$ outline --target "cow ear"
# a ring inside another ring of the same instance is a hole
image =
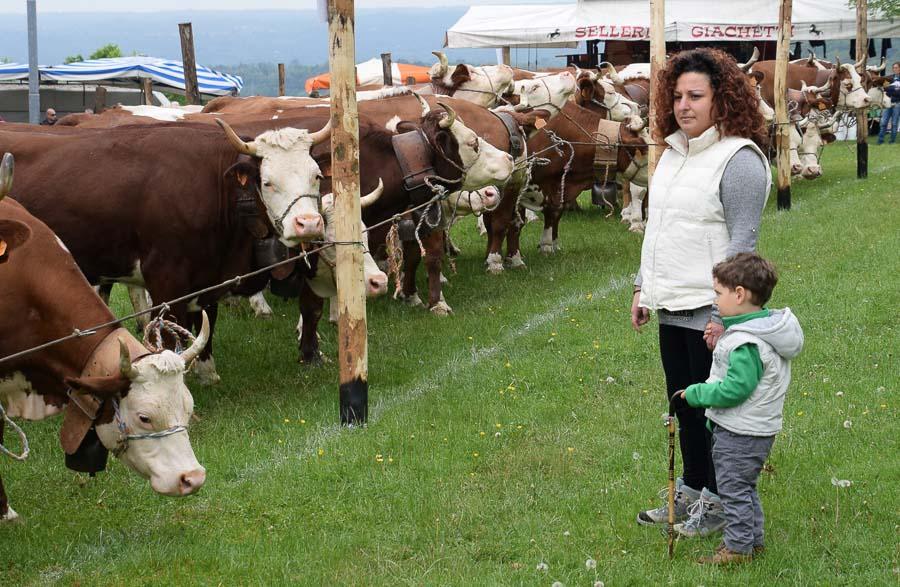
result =
[[[836,138],[835,134],[829,133],[822,133],[821,136],[823,143],[827,145],[833,142],[835,142]]]
[[[551,113],[546,110],[541,109],[537,109],[526,113],[520,112],[514,113],[513,116],[519,125],[528,133],[543,128],[549,121],[551,117]]]
[[[457,87],[467,82],[471,79],[468,67],[464,64],[459,64],[456,68],[451,76],[451,82],[452,86]]]
[[[321,175],[324,177],[332,177],[332,165],[330,157],[326,159],[319,162],[318,163]]]
[[[23,244],[29,240],[32,233],[30,228],[23,223],[15,220],[4,219],[0,219],[0,263],[6,262],[9,258],[10,252]]]
[[[65,377],[65,383],[75,390],[80,392],[89,393],[100,398],[107,398],[124,395],[130,387],[131,381],[120,374],[104,377]]]
[[[234,180],[240,188],[248,188],[255,184],[259,174],[259,168],[258,163],[252,162],[249,157],[241,156],[244,160],[240,160],[227,169],[224,176],[227,180]]]

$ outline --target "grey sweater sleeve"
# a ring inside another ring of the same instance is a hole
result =
[[[726,224],[730,239],[726,256],[731,256],[739,252],[755,251],[761,219],[767,196],[766,189],[766,175],[770,171],[750,146],[739,149],[726,166],[720,184],[720,200],[723,206]],[[637,287],[642,287],[642,277],[640,267],[633,284]]]

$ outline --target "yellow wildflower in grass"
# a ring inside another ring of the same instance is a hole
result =
[[[483,437],[487,434],[483,431],[480,431],[479,434],[482,438]]]
[[[502,423],[496,423],[494,427],[499,429],[503,427]]]
[[[505,364],[506,369],[507,368],[511,368],[511,364],[508,360]]]
[[[300,419],[299,422],[301,425],[305,425],[306,422],[305,419]]]
[[[474,452],[472,453],[473,457],[473,458],[477,458],[479,457],[479,453],[478,452]]]
[[[802,417],[804,415],[804,411],[798,411],[796,415],[799,417]]]
[[[317,451],[318,456],[321,457],[325,454],[325,453],[324,449],[320,448]]]
[[[567,451],[570,453],[574,453],[575,449],[574,447],[569,446],[568,448],[567,446]]]
[[[585,295],[585,299],[587,300],[591,300],[593,296],[593,294],[592,293],[588,293]]]
[[[392,457],[388,457],[388,464],[393,463],[393,461],[394,461]]]
[[[376,454],[375,457],[375,461],[378,463],[383,463],[384,459],[382,455],[380,454]]]
[[[284,423],[290,423],[290,419],[286,418],[284,419]]]
[[[520,430],[524,427],[521,425],[517,425],[516,428],[518,430]]]

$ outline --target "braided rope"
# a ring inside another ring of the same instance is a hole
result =
[[[3,419],[19,437],[23,448],[21,454],[15,454],[0,443],[0,452],[17,461],[23,461],[27,459],[30,453],[30,447],[26,436],[23,430],[13,421],[9,418],[1,403],[0,404],[0,415]]]
[[[184,348],[188,347],[194,342],[195,338],[191,332],[174,322],[163,318],[164,313],[169,308],[164,308],[161,312],[158,317],[148,323],[144,330],[143,340],[143,344],[150,350],[158,353],[165,349],[163,342],[163,332],[170,334],[175,340],[175,352],[181,354]],[[182,345],[182,341],[186,341],[187,345]]]
[[[395,222],[389,230],[386,237],[386,249],[388,268],[388,277],[394,279],[395,287],[393,298],[397,299],[402,290],[403,270],[403,251],[399,236],[398,226]]]

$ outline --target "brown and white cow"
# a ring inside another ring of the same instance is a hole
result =
[[[172,351],[152,352],[122,327],[110,326],[97,330],[96,334],[73,339],[0,363],[0,404],[10,417],[37,420],[67,411],[60,438],[66,453],[76,455],[85,437],[93,435],[131,469],[148,480],[154,492],[177,497],[196,492],[205,482],[205,470],[197,461],[187,435],[193,409],[193,399],[184,381],[186,366],[200,353],[210,331],[207,322],[192,346],[179,356]],[[0,310],[0,359],[71,334],[75,328],[83,331],[115,320],[111,312],[93,291],[60,239],[44,224],[14,200],[0,201],[0,298],[4,301]],[[0,199],[7,193],[11,180],[11,158],[8,154],[0,171]],[[0,479],[0,522],[16,519]],[[3,441],[4,420],[0,417],[0,445]]]
[[[438,62],[432,66],[429,72],[434,93],[464,99],[485,107],[495,106],[499,97],[510,92],[513,80],[513,70],[510,66],[503,64],[484,66],[473,66],[466,64],[459,64],[452,69],[445,54],[439,50],[432,53],[438,58]]]
[[[852,110],[866,108],[870,102],[867,92],[868,77],[863,78],[857,70],[863,66],[864,60],[854,64],[837,64],[834,69],[823,69],[803,63],[788,64],[786,87],[800,91],[802,82],[809,86],[823,87],[827,84],[831,87],[830,99],[838,110]],[[774,104],[774,82],[775,60],[756,62],[751,70],[764,73],[765,77],[762,87],[762,97],[770,105]]]
[[[264,133],[252,141],[239,139],[233,131],[180,123],[154,125],[82,130],[6,125],[0,133],[0,148],[14,150],[19,157],[19,198],[29,211],[49,225],[63,239],[91,284],[118,282],[145,287],[156,302],[171,300],[214,285],[254,269],[253,242],[272,230],[286,246],[321,237],[325,228],[318,208],[320,171],[309,153],[311,147],[328,139],[328,129],[313,133],[290,128]],[[170,308],[176,321],[186,326],[199,321],[199,313],[189,320],[188,312],[207,308],[215,330],[215,300],[227,291],[216,290]],[[206,384],[218,381],[210,343],[194,369]]]

